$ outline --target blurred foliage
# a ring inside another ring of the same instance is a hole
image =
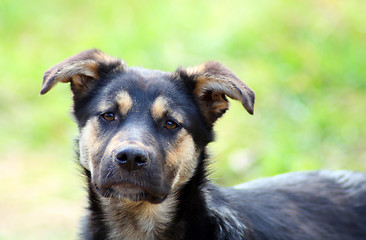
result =
[[[84,199],[81,181],[73,159],[73,138],[78,132],[68,113],[71,105],[70,93],[67,85],[60,85],[45,96],[39,97],[42,75],[44,71],[61,60],[84,49],[95,47],[115,56],[123,58],[128,64],[173,71],[178,66],[194,65],[207,60],[219,60],[230,68],[256,92],[255,116],[249,116],[238,103],[232,102],[232,109],[216,125],[217,141],[209,146],[213,157],[212,176],[218,184],[230,185],[251,179],[289,171],[315,169],[349,169],[365,171],[366,111],[366,2],[362,0],[301,0],[245,1],[241,0],[221,1],[188,0],[184,1],[136,1],[14,0],[1,0],[0,5],[0,172],[1,190],[0,206],[0,239],[73,239],[77,230],[78,219],[83,211]]]

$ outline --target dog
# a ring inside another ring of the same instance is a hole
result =
[[[45,72],[41,92],[43,96],[58,82],[70,83],[73,97],[72,113],[78,126],[77,154],[87,183],[89,203],[86,216],[82,220],[81,239],[126,239],[130,240],[147,239],[169,240],[174,239],[244,239],[349,240],[366,239],[366,174],[348,171],[309,171],[290,173],[248,182],[234,187],[218,187],[211,183],[208,174],[208,157],[205,146],[213,140],[213,127],[216,120],[222,116],[229,107],[228,98],[239,101],[248,113],[253,114],[255,95],[251,89],[221,63],[210,61],[194,67],[178,68],[174,73],[127,66],[122,60],[108,55],[96,49],[91,49],[67,58]]]

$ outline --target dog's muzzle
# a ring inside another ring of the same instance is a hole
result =
[[[152,152],[150,148],[135,142],[128,142],[130,143],[119,145],[109,156],[104,158],[101,163],[100,168],[92,177],[93,184],[98,193],[103,197],[110,198],[115,198],[123,200],[136,201],[148,201],[152,203],[159,203],[165,200],[170,191],[170,184],[166,181],[162,166],[161,156],[157,156]]]

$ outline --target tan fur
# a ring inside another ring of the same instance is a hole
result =
[[[169,225],[174,214],[174,210],[176,207],[176,198],[175,194],[171,194],[162,204],[152,204],[146,201],[141,202],[123,201],[117,200],[113,198],[108,199],[104,198],[102,200],[107,215],[110,220],[107,223],[113,231],[109,233],[109,239],[153,240],[157,239],[162,240],[165,238],[159,234],[164,232],[164,231]]]
[[[241,96],[240,93],[231,82],[227,81],[222,81],[226,79],[219,79],[211,77],[204,76],[200,76],[196,78],[197,81],[196,86],[194,91],[197,96],[202,96],[205,92],[209,91],[213,91],[217,92],[224,93],[230,97],[231,98],[236,100],[243,101]]]
[[[84,60],[86,61],[75,62],[65,66],[59,70],[59,72],[55,74],[55,77],[60,81],[65,82],[69,82],[70,80],[69,79],[76,75],[83,75],[94,78],[98,78],[98,65],[95,61],[91,60]]]
[[[175,177],[172,184],[172,189],[177,189],[183,184],[187,182],[192,176],[196,168],[197,164],[198,151],[195,147],[192,136],[185,130],[181,130],[175,142],[167,152],[166,163],[166,167],[170,169],[177,169]]]
[[[111,64],[115,63],[116,62],[120,62],[120,64],[118,64],[114,70],[115,71],[120,71],[124,69],[125,67],[125,63],[114,57],[112,57],[102,52],[102,51],[97,50],[95,51],[94,51],[91,58],[95,59],[98,63]]]
[[[218,84],[217,88],[210,88],[213,84],[214,83],[210,82],[203,81],[202,83],[198,82],[197,85],[198,85],[195,90],[195,93],[198,98],[201,98],[205,92],[209,91],[213,91],[212,92],[210,97],[213,99],[210,101],[199,101],[198,103],[203,115],[208,122],[213,122],[219,117],[227,110],[229,109],[229,103],[223,96],[224,94],[233,97],[232,94],[228,94],[229,89],[225,91],[222,86]],[[222,88],[222,90],[219,89]]]
[[[189,75],[196,75],[204,73],[206,70],[205,63],[202,63],[202,64],[195,66],[188,67],[186,70],[186,73]]]
[[[117,104],[118,102],[119,109],[122,115],[127,115],[128,113],[131,109],[133,104],[133,100],[132,99],[128,93],[127,91],[122,91],[115,97]]]
[[[110,71],[122,71],[126,67],[124,63],[118,59],[107,55],[100,51],[96,49],[92,49],[81,52],[62,61],[46,71],[43,77],[43,82],[41,91],[41,95],[47,93],[56,83],[61,82],[67,83],[68,82],[73,82],[73,92],[84,95],[88,92],[83,91],[89,89],[84,87],[90,83],[90,79],[99,79],[99,68],[100,64],[109,65],[114,67]]]
[[[99,151],[100,145],[98,139],[98,127],[96,123],[95,124],[95,119],[90,119],[82,129],[79,136],[80,162],[85,168],[92,172],[93,168],[92,157],[93,152],[95,152]]]
[[[185,69],[181,69],[186,75],[193,77],[196,84],[194,90],[196,97],[200,100],[207,92],[211,92],[215,93],[224,94],[233,99],[240,101],[247,111],[251,114],[253,114],[254,108],[254,101],[255,95],[253,91],[243,82],[238,78],[228,69],[220,63],[216,62],[206,62],[197,66],[189,67]],[[206,103],[201,104],[201,109],[203,112],[208,111],[214,112],[218,110],[212,109],[202,109]],[[205,119],[210,121],[218,119],[212,116]],[[205,115],[211,115],[206,113]]]
[[[171,109],[169,105],[169,101],[166,97],[162,96],[158,96],[155,100],[151,107],[151,114],[154,120],[158,120],[162,119],[167,115],[174,118],[174,119],[180,123],[183,123],[183,117],[178,113]]]
[[[228,101],[224,99],[223,94],[224,93],[213,93],[212,96],[213,102],[212,107],[215,111],[219,112],[230,109],[229,108],[229,104]]]
[[[65,65],[60,68],[54,68],[45,76],[44,81],[44,87],[40,93],[43,94],[50,90],[57,82],[61,82],[65,83],[69,82],[73,82],[74,90],[79,91],[82,89],[85,84],[85,81],[89,78],[97,79],[99,77],[98,72],[98,63],[92,60],[83,60],[85,61],[73,62]]]
[[[168,101],[164,96],[158,96],[155,100],[151,107],[151,114],[153,118],[153,119],[158,120],[158,119],[162,119],[166,113],[167,110],[169,106]]]

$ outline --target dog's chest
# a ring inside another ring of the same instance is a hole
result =
[[[109,239],[114,240],[126,239],[143,240],[154,240],[156,239],[163,240],[165,231],[171,224],[174,217],[176,202],[172,197],[170,197],[160,204],[153,204],[145,202],[137,202],[121,203],[111,199],[105,199],[103,203],[105,211],[105,217],[107,225],[109,228]]]

